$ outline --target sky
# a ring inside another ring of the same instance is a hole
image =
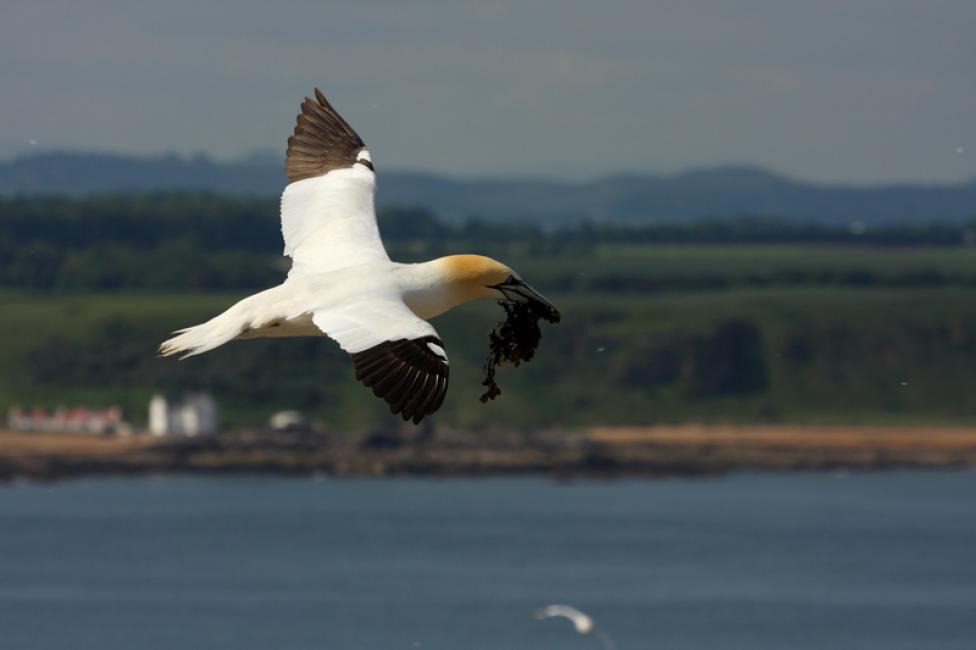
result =
[[[244,0],[220,3],[203,0],[3,0],[0,15],[0,155],[59,148],[131,153],[203,153],[227,160],[266,150],[282,156],[301,99],[318,85],[368,144],[378,168],[415,169],[467,176],[593,177],[616,172],[671,172],[691,167],[737,163],[756,164],[806,180],[849,183],[952,182],[976,177],[976,3],[972,0],[655,0],[382,1]]]

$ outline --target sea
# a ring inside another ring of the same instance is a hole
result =
[[[971,650],[976,647],[976,471],[893,471],[873,473],[736,474],[707,478],[556,481],[544,478],[481,478],[179,477],[104,478],[0,487],[0,650],[544,650],[730,649]],[[597,633],[580,635],[567,618],[535,619],[536,609],[549,604],[569,604],[593,618]]]

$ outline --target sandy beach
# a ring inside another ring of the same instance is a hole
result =
[[[976,428],[961,427],[798,426],[768,425],[748,426],[682,425],[645,427],[603,427],[486,439],[482,436],[455,433],[425,441],[389,441],[367,444],[313,434],[238,432],[200,439],[159,439],[142,436],[122,438],[74,434],[0,431],[0,479],[54,479],[95,474],[125,474],[151,472],[228,472],[325,473],[339,475],[427,474],[434,475],[545,473],[560,475],[666,475],[728,472],[736,470],[879,469],[898,467],[963,467],[976,465]]]

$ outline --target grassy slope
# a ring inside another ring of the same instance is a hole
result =
[[[547,284],[582,290],[612,290],[614,281],[626,287],[628,280],[637,280],[636,288],[677,288],[814,284],[930,286],[936,284],[976,285],[976,248],[903,247],[857,247],[849,246],[777,244],[773,245],[602,245],[588,252],[582,269],[573,255],[520,259],[518,267],[525,277],[544,277]]]
[[[588,258],[509,259],[524,276],[545,292],[568,276],[587,279],[569,291],[551,293],[564,312],[563,324],[545,328],[543,345],[535,361],[518,369],[502,369],[499,380],[504,393],[495,403],[480,405],[480,375],[488,331],[501,314],[493,304],[470,305],[435,322],[452,358],[452,388],[435,424],[481,427],[708,421],[901,422],[976,420],[976,403],[969,388],[976,366],[976,303],[967,278],[976,276],[976,253],[967,249],[854,249],[843,247],[693,247],[602,247]],[[223,294],[135,294],[45,296],[1,293],[0,326],[7,335],[0,347],[0,409],[12,403],[35,404],[121,402],[136,421],[143,417],[146,400],[154,388],[205,388],[218,394],[229,422],[262,421],[273,408],[300,407],[339,427],[370,428],[390,421],[384,407],[354,381],[347,360],[329,342],[308,340],[239,342],[202,357],[181,362],[153,359],[154,346],[172,329],[203,320],[239,296]],[[745,388],[702,389],[712,363],[723,364],[720,330],[728,322],[746,322],[758,333],[757,358],[745,363],[763,377]],[[791,285],[788,276],[776,276],[784,267],[812,276],[867,268],[873,277],[903,278],[906,272],[954,274],[956,287],[818,286],[814,281]],[[726,278],[722,290],[598,292],[588,287],[620,277],[655,280],[670,275]],[[782,277],[778,281],[756,282],[755,277]]]

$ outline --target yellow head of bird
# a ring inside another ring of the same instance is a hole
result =
[[[560,316],[555,306],[541,294],[522,280],[516,272],[506,265],[491,258],[477,255],[456,255],[443,258],[448,274],[464,294],[466,299],[490,299],[524,303],[529,302],[542,306],[552,322],[558,322]]]

